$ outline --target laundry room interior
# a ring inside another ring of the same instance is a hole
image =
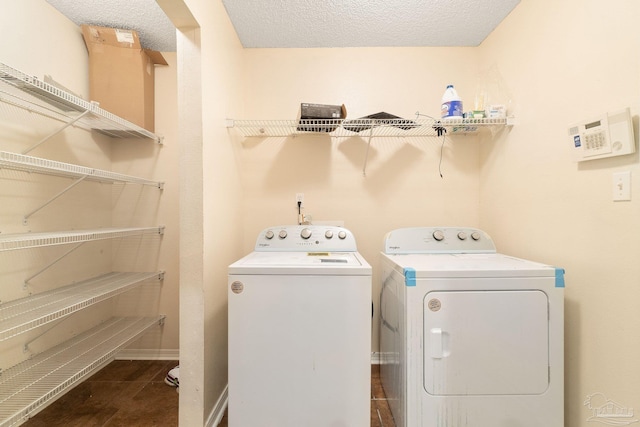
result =
[[[610,420],[596,416],[589,399],[597,395],[621,411],[627,424],[638,423],[632,408],[640,408],[640,366],[633,355],[639,350],[640,236],[640,166],[638,146],[640,103],[640,38],[634,33],[640,14],[640,3],[630,0],[520,0],[478,45],[442,44],[438,46],[353,46],[303,47],[244,47],[222,0],[155,0],[175,28],[175,50],[160,51],[167,65],[154,65],[155,117],[150,136],[120,138],[70,125],[51,135],[60,125],[24,109],[2,87],[0,97],[0,306],[110,271],[146,271],[153,284],[102,296],[94,305],[47,323],[33,323],[29,330],[0,334],[0,382],[10,368],[106,322],[115,314],[134,312],[160,325],[107,355],[110,359],[180,360],[179,425],[184,426],[217,426],[228,403],[228,267],[255,249],[257,235],[269,227],[298,224],[302,214],[309,224],[342,226],[354,234],[359,254],[372,266],[371,362],[380,363],[380,255],[386,233],[404,227],[472,227],[487,233],[501,253],[564,269],[564,427],[582,427]],[[90,102],[89,54],[81,28],[46,0],[3,1],[2,5],[0,63],[40,80],[47,76],[70,93]],[[505,108],[505,120],[493,125],[426,135],[367,137],[367,132],[335,135],[330,132],[260,135],[270,121],[296,121],[303,103],[344,106],[347,120],[384,112],[415,123],[440,118],[442,94],[453,83],[468,112],[480,98]],[[571,127],[629,108],[635,151],[630,154],[577,161]],[[67,192],[69,174],[36,173],[16,166],[9,152],[149,179],[148,185],[81,182]],[[134,236],[83,243],[16,250],[10,236],[67,230],[114,228]],[[465,25],[466,3],[460,0],[448,11]],[[243,134],[242,121],[256,122],[257,136]],[[8,85],[5,70],[0,69],[1,85]],[[366,8],[382,7],[384,2],[371,2]],[[618,197],[622,185],[628,196]]]

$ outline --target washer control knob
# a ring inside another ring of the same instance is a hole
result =
[[[443,232],[439,230],[435,230],[432,235],[433,237],[436,241],[440,241],[444,240],[445,237]]]
[[[312,233],[308,228],[303,228],[300,234],[300,236],[301,238],[307,240],[305,239],[309,239],[311,237]]]
[[[287,237],[287,233],[286,230],[281,230],[278,235],[280,239],[284,239]]]
[[[460,240],[466,240],[467,238],[467,234],[464,232],[459,232],[457,235],[457,236],[459,239]]]
[[[347,236],[347,233],[344,231],[339,231],[338,235],[339,239],[340,239],[344,240]]]
[[[333,237],[333,231],[329,230],[328,229],[325,233],[325,238],[328,239],[332,239]]]
[[[477,241],[481,239],[481,236],[479,232],[472,232],[471,236],[473,240]]]
[[[271,240],[274,236],[274,235],[273,231],[269,230],[265,233],[265,237],[267,240]]]

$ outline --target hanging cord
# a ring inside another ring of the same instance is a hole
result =
[[[443,177],[442,170],[443,152],[444,146],[446,139],[446,130],[440,121],[431,116],[419,113],[417,110],[416,115],[417,120],[420,116],[429,118],[434,121],[433,128],[436,132],[438,137],[442,136],[442,141],[440,151],[440,156],[438,168],[439,174],[442,179]]]
[[[443,132],[442,133],[442,140],[440,152],[439,167],[439,174],[442,179],[443,177],[442,170],[443,152],[446,136],[446,129],[442,128]],[[440,130],[439,133],[440,135]]]

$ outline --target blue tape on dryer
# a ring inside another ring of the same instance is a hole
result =
[[[416,270],[412,268],[404,268],[405,284],[407,286],[416,286]]]
[[[405,285],[409,287],[412,286],[416,286],[416,270],[412,268],[404,268]],[[555,268],[555,287],[560,288],[565,288],[565,282],[564,278],[565,270],[562,268]]]
[[[564,278],[565,270],[561,268],[555,268],[555,287],[560,288],[564,288],[565,286],[565,282]]]

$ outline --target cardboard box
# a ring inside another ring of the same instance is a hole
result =
[[[136,31],[111,28],[82,25],[82,32],[89,54],[90,100],[99,102],[101,108],[150,131],[154,132],[154,77],[155,65],[168,65],[160,53],[142,48]]]

